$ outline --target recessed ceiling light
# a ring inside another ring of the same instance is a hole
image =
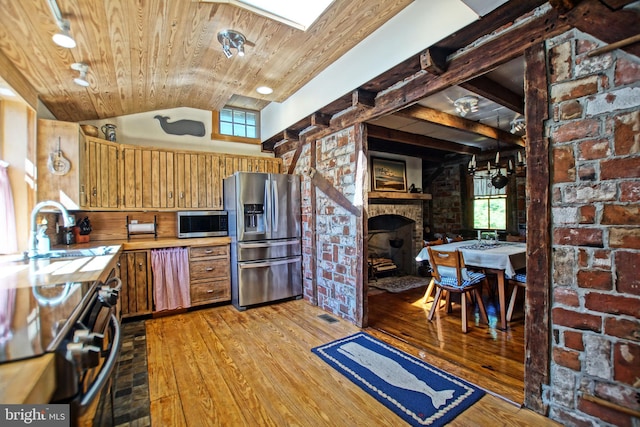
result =
[[[259,93],[265,95],[271,94],[273,91],[273,89],[269,87],[265,86],[261,86],[256,89],[256,91]]]

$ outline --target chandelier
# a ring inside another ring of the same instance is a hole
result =
[[[521,168],[526,167],[522,153],[518,150],[515,168],[513,162],[510,158],[506,163],[501,163],[500,154],[500,145],[499,138],[496,138],[497,150],[494,162],[492,166],[491,161],[487,161],[486,169],[483,167],[478,167],[476,160],[476,155],[474,154],[468,165],[468,173],[472,176],[476,176],[476,172],[485,171],[487,173],[480,177],[490,179],[491,185],[497,189],[503,189],[508,183],[508,177],[512,175],[516,172],[516,166]],[[498,131],[500,128],[500,120],[498,116]],[[506,170],[506,175],[503,174],[502,170]]]

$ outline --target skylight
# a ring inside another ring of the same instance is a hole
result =
[[[322,14],[334,0],[228,0],[219,2],[232,4],[249,10],[299,29],[306,31],[321,14]]]

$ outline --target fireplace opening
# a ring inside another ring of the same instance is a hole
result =
[[[380,277],[393,275],[400,276],[415,274],[416,266],[413,252],[415,244],[414,237],[415,221],[400,215],[390,214],[382,214],[368,219],[368,236],[369,276],[374,279]]]

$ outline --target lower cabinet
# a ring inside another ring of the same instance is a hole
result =
[[[127,251],[122,253],[119,259],[119,272],[122,283],[121,299],[122,309],[122,318],[142,315],[151,313],[153,308],[152,291],[152,277],[150,255],[148,250],[140,251]]]
[[[216,302],[230,301],[231,294],[230,281],[230,268],[229,245],[208,246],[202,246],[190,247],[189,260],[191,305],[194,306]]]

